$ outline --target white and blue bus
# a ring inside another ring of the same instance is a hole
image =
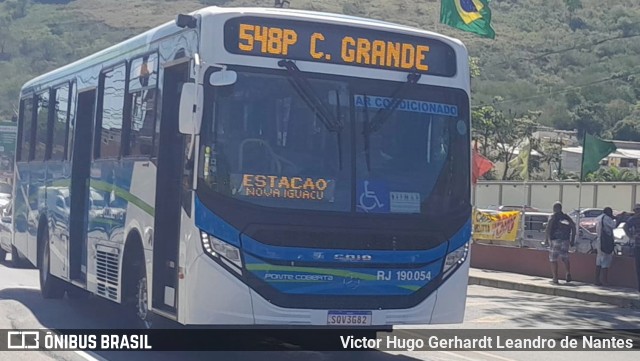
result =
[[[31,263],[39,268],[42,295],[47,299],[91,293],[124,305],[142,328],[151,326],[154,317],[162,316],[186,325],[343,325],[385,327],[390,325],[462,322],[464,313],[469,263],[468,252],[471,229],[470,80],[467,50],[460,41],[431,32],[384,22],[340,15],[283,9],[209,7],[183,16],[114,46],[29,81],[21,90],[14,197],[12,253],[15,261]]]

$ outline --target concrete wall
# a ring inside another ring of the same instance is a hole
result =
[[[523,248],[507,247],[474,243],[471,247],[471,266],[477,268],[551,278],[551,270],[548,258],[548,251]],[[608,277],[610,286],[626,287],[637,289],[638,285],[636,278],[634,257],[622,256],[614,256]],[[590,283],[595,283],[595,255],[571,253],[570,258],[572,278],[576,281]],[[564,269],[562,264],[559,264],[559,278],[564,279]]]
[[[578,208],[578,198],[581,193],[581,208],[601,207],[610,206],[616,210],[625,211],[630,211],[635,203],[640,203],[640,183],[635,182],[616,183],[612,182],[582,183],[582,192],[577,182],[528,182],[526,185],[522,182],[496,181],[485,181],[478,183],[474,193],[474,205],[479,208],[484,208],[494,205],[518,205],[527,204],[542,210],[550,210],[555,201],[562,201],[565,211]]]

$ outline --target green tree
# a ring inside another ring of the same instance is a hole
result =
[[[612,130],[612,135],[614,139],[626,141],[640,141],[640,119],[625,119],[616,123]]]
[[[562,146],[559,142],[553,141],[548,141],[537,141],[533,143],[535,149],[540,155],[539,162],[546,165],[549,172],[547,178],[549,180],[553,179],[553,172],[554,168],[556,169],[558,174],[562,172],[561,168],[562,152]]]
[[[358,16],[366,16],[368,12],[369,6],[370,4],[363,0],[352,0],[354,1],[349,1],[344,4],[342,9],[344,14]]]
[[[28,0],[7,0],[6,3],[6,10],[12,19],[18,19],[26,17],[27,15]]]
[[[10,16],[0,16],[0,61],[6,61],[10,59],[12,55],[8,51],[8,45],[14,42],[12,31],[11,33],[10,29],[12,20]]]
[[[570,116],[576,129],[578,130],[578,134],[582,134],[585,132],[596,135],[601,135],[605,127],[603,114],[604,110],[602,106],[598,104],[581,104],[573,109],[570,113]]]
[[[602,168],[595,172],[590,174],[586,176],[586,181],[593,182],[631,182],[640,180],[640,178],[637,173],[628,169],[622,169],[612,166],[606,169],[602,169]]]
[[[481,73],[480,71],[479,58],[470,56],[469,58],[469,62],[470,74],[471,78],[475,78],[479,77]]]
[[[482,154],[494,162],[498,161],[504,163],[502,179],[510,179],[514,176],[509,171],[510,168],[509,163],[515,158],[514,152],[521,148],[524,143],[532,138],[532,135],[538,126],[536,121],[537,115],[533,114],[524,114],[520,115],[509,111],[507,114],[497,109],[493,106],[483,106],[472,113],[474,127],[473,131],[475,139],[479,140],[482,144]]]
[[[570,24],[576,11],[583,8],[582,1],[580,0],[564,0],[565,5],[569,14],[568,23]]]

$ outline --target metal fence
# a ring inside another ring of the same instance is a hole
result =
[[[498,205],[521,205],[526,204],[541,210],[547,211],[551,209],[554,202],[559,201],[563,203],[565,211],[581,208],[600,208],[608,206],[621,211],[630,211],[635,203],[640,203],[640,182],[612,182],[582,183],[582,191],[580,192],[579,182],[532,182],[484,181],[477,184],[473,196],[474,205],[480,209]],[[581,200],[578,202],[579,194]]]

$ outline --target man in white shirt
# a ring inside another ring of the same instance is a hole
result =
[[[596,246],[597,251],[596,264],[596,285],[608,285],[608,270],[611,264],[613,258],[614,242],[613,230],[616,226],[616,224],[611,207],[605,207],[602,214],[597,218],[596,227],[596,233],[597,237]],[[602,273],[602,282],[600,276]]]

